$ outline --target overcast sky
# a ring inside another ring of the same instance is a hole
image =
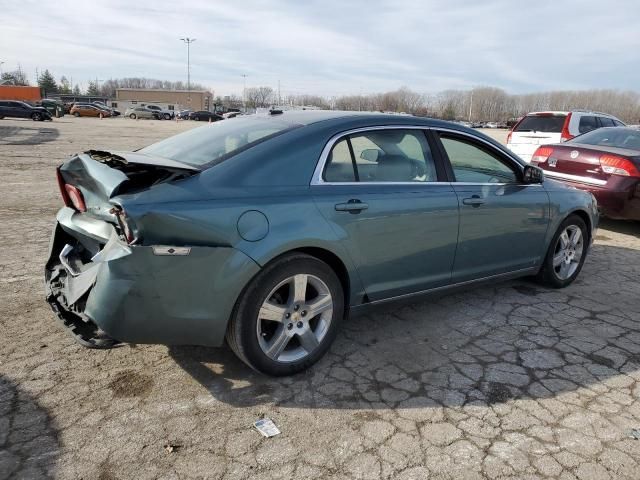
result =
[[[157,0],[70,1],[1,0],[0,57],[2,71],[13,70],[19,62],[34,82],[36,69],[49,69],[58,78],[63,74],[86,87],[88,80],[136,76],[186,81],[186,47],[178,38],[185,36],[197,38],[191,49],[191,81],[208,85],[218,94],[242,93],[243,74],[247,74],[247,86],[269,85],[276,88],[280,79],[282,93],[315,93],[329,96],[386,91],[405,85],[420,92],[488,85],[501,87],[513,93],[560,89],[611,88],[640,90],[640,0],[518,0],[362,1],[312,0],[308,1],[254,0],[217,1],[207,0],[161,2]]]

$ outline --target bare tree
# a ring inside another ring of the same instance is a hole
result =
[[[245,95],[248,108],[258,108],[270,106],[274,96],[274,92],[273,88],[266,86],[257,87],[247,88]]]

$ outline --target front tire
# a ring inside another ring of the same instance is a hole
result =
[[[280,376],[295,374],[308,368],[320,359],[327,351],[334,339],[344,314],[344,295],[341,284],[335,273],[328,265],[314,257],[303,254],[291,254],[278,259],[259,273],[251,282],[238,300],[226,334],[227,343],[240,359],[252,368],[267,375]]]
[[[74,112],[74,117],[78,118],[80,117],[80,113],[78,112]]]
[[[554,288],[563,288],[569,285],[576,279],[582,268],[586,257],[589,241],[589,236],[587,226],[583,219],[576,215],[571,215],[562,222],[553,238],[541,269],[537,276],[537,280],[547,286]]]
[[[132,114],[129,115],[129,118],[132,119],[136,119],[136,115],[132,113]]]
[[[164,114],[164,119],[167,120],[171,120],[171,115],[167,113]]]
[[[32,114],[31,117],[33,121],[41,121],[42,119],[42,115],[40,113],[36,112]]]

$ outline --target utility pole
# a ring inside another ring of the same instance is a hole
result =
[[[189,106],[191,106],[190,87],[190,44],[196,41],[196,39],[194,38],[184,37],[185,38],[180,38],[187,46],[187,84],[188,100]]]
[[[244,111],[246,114],[246,81],[247,75],[245,74],[240,75],[243,77],[243,105]]]
[[[473,98],[473,90],[471,90],[470,93],[470,97],[469,114],[469,122],[471,123],[472,112]]]

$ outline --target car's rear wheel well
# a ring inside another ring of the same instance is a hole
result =
[[[317,247],[306,247],[295,249],[286,253],[295,253],[297,252],[306,254],[314,257],[326,263],[335,273],[340,281],[344,292],[345,306],[349,305],[350,291],[350,284],[348,270],[340,258],[330,251]]]

